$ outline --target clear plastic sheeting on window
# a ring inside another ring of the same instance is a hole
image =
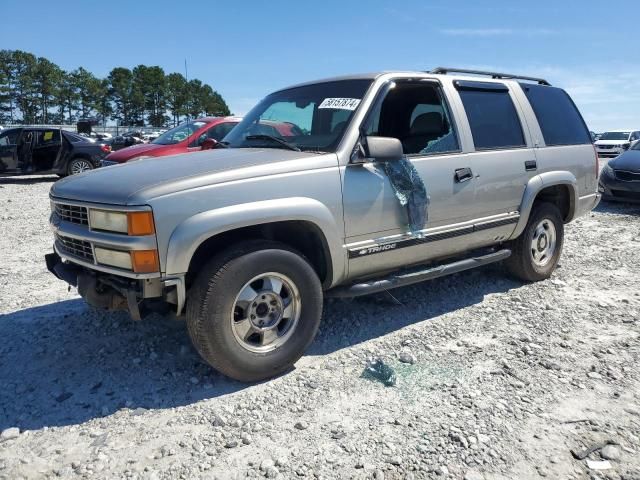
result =
[[[401,159],[385,162],[383,168],[401,205],[406,208],[409,229],[413,232],[418,231],[423,229],[428,219],[428,211],[429,199],[425,185],[414,166],[406,157],[402,157]]]

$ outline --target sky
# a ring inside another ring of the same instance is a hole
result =
[[[640,42],[635,34],[638,10],[636,1],[548,0],[527,1],[373,0],[271,1],[229,0],[153,1],[35,0],[0,0],[1,27],[0,44],[1,49],[19,49],[43,56],[68,70],[81,66],[103,77],[115,66],[159,65],[167,72],[183,72],[186,58],[189,77],[202,79],[221,94],[235,114],[244,114],[266,94],[292,84],[342,74],[388,70],[427,70],[440,66],[483,69],[542,77],[570,92],[592,131],[620,128],[640,129]]]

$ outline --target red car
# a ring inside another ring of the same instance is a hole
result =
[[[103,166],[125,163],[130,160],[151,157],[165,156],[202,150],[204,141],[210,138],[219,142],[230,130],[243,119],[236,117],[205,117],[184,123],[166,132],[150,143],[131,146],[111,153],[102,162]]]

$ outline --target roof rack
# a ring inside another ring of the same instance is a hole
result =
[[[551,85],[547,80],[540,78],[510,74],[476,70],[442,67],[438,67],[426,73],[438,74],[457,73],[480,75],[490,76],[494,79],[518,79],[536,82],[541,85],[545,85],[549,86]]]

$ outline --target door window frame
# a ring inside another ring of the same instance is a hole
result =
[[[528,128],[524,114],[521,110],[519,101],[515,96],[511,86],[506,83],[498,82],[488,82],[480,80],[465,80],[453,79],[452,86],[458,96],[459,101],[462,108],[462,112],[465,116],[469,127],[470,140],[473,147],[473,152],[486,152],[510,150],[532,148],[529,144],[529,139],[525,130],[525,124]],[[462,90],[466,89],[471,90],[480,91],[484,90],[489,91],[496,91],[498,90],[506,92],[512,104],[518,120],[523,140],[523,145],[483,148],[478,148],[473,135],[473,129],[462,97],[460,94],[461,88],[459,88],[459,84],[465,84]],[[481,84],[474,88],[473,84]],[[496,85],[492,89],[490,85]],[[486,84],[486,88],[481,87]]]
[[[394,77],[386,81],[378,90],[366,114],[358,127],[359,135],[359,139],[358,143],[362,144],[364,139],[366,139],[366,127],[377,109],[381,107],[386,97],[390,91],[397,83],[424,84],[434,87],[441,101],[443,108],[447,113],[450,126],[455,136],[458,147],[457,150],[442,152],[404,154],[409,159],[460,154],[463,153],[460,132],[457,124],[457,120],[442,82],[438,79],[434,78],[410,77]],[[353,154],[350,163],[359,163],[353,160]],[[353,151],[357,152],[357,144]]]

